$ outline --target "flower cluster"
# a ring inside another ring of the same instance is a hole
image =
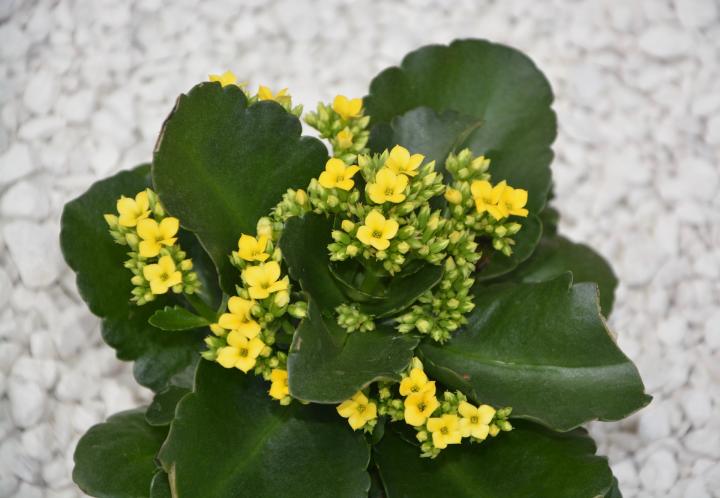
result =
[[[287,275],[283,276],[281,267],[282,255],[277,245],[277,237],[268,218],[262,218],[257,224],[257,236],[242,234],[238,241],[238,249],[231,254],[230,261],[241,273],[242,284],[236,287],[237,295],[230,297],[227,303],[227,312],[220,315],[217,323],[210,325],[214,335],[205,339],[209,349],[202,354],[206,359],[215,361],[226,368],[236,368],[246,373],[252,370],[272,382],[269,394],[283,404],[288,404],[291,400],[287,381],[286,354],[276,348],[277,334],[292,335],[296,325],[292,320],[304,317],[306,312],[306,302],[299,301],[291,304],[291,285]]]
[[[238,82],[236,75],[231,71],[226,71],[221,74],[209,74],[209,81],[219,83],[223,87],[231,85],[238,86],[245,94],[248,100],[248,104],[252,104],[261,101],[275,101],[289,112],[296,116],[301,116],[303,108],[302,105],[293,106],[291,97],[286,87],[274,93],[269,87],[260,84],[256,94],[252,94],[248,91],[246,82]]]
[[[177,242],[177,236],[179,229],[179,219],[167,215],[156,194],[150,188],[136,194],[134,198],[122,196],[116,203],[117,214],[104,214],[111,235],[116,243],[130,247],[125,265],[133,274],[131,281],[134,286],[131,299],[136,304],[141,305],[153,300],[158,295],[166,294],[171,291],[177,294],[194,294],[199,290],[200,284],[197,274],[193,270],[192,260],[188,258]]]

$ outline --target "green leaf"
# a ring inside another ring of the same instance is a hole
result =
[[[479,119],[452,111],[446,111],[439,113],[428,107],[418,107],[392,119],[389,131],[382,140],[376,136],[376,142],[372,144],[374,152],[381,152],[386,149],[390,149],[395,145],[402,145],[413,152],[425,155],[426,161],[436,161],[436,169],[443,171],[446,158],[450,153],[460,151],[467,138],[483,123]]]
[[[288,188],[305,188],[311,179],[322,171],[328,156],[324,145],[315,138],[301,137],[301,122],[275,102],[265,101],[249,106],[241,89],[233,84],[222,88],[218,83],[201,83],[179,98],[173,111],[166,120],[157,145],[153,162],[153,180],[159,195],[168,211],[179,218],[183,227],[197,234],[218,268],[223,290],[232,295],[239,274],[230,264],[228,257],[237,247],[238,238],[242,233],[255,234],[257,219],[268,214]]]
[[[167,434],[167,428],[152,427],[145,422],[144,409],[136,409],[112,415],[106,422],[91,427],[79,441],[74,454],[73,480],[88,495],[100,498],[134,498],[149,497],[151,481],[156,471],[155,458]]]
[[[605,458],[595,455],[596,446],[583,429],[565,433],[557,433],[530,423],[518,423],[514,430],[478,444],[468,444],[447,447],[436,459],[421,458],[417,447],[404,441],[390,430],[375,449],[373,458],[379,469],[388,498],[429,498],[442,497],[465,498],[588,498],[604,496],[611,486],[612,475]]]
[[[127,258],[128,248],[114,243],[102,214],[115,213],[117,200],[121,195],[132,196],[150,185],[149,166],[144,165],[97,182],[78,198],[66,204],[62,215],[60,240],[63,253],[68,265],[77,273],[77,284],[81,295],[93,313],[102,318],[102,335],[104,340],[116,350],[118,359],[135,362],[134,371],[138,383],[156,390],[165,386],[171,378],[193,369],[202,345],[203,332],[199,331],[186,334],[166,334],[148,324],[148,319],[156,310],[173,303],[173,297],[164,297],[140,307],[130,302],[132,286],[130,280],[133,274],[122,265]],[[202,259],[196,259],[196,267],[202,267]],[[188,247],[192,247],[191,240],[186,238]]]
[[[159,470],[155,475],[152,480],[150,488],[150,498],[172,498],[172,493],[170,487],[167,473],[163,471]]]
[[[323,318],[320,309],[314,302],[310,301],[309,314],[296,331],[288,357],[289,387],[293,396],[304,401],[319,403],[339,403],[349,398],[360,389],[377,380],[400,380],[399,372],[408,366],[419,341],[415,336],[398,334],[390,325],[377,324],[375,331],[347,333],[331,318]]]
[[[521,230],[513,237],[515,244],[513,247],[513,252],[510,256],[506,256],[500,252],[494,250],[488,245],[488,251],[490,255],[489,259],[475,276],[476,280],[480,282],[498,277],[510,272],[514,269],[521,263],[531,257],[537,245],[541,239],[543,227],[539,219],[536,215],[531,214],[525,218],[515,218],[515,220],[522,225]]]
[[[545,77],[528,57],[515,49],[481,40],[457,40],[448,46],[432,45],[421,48],[407,55],[399,67],[391,67],[382,72],[371,82],[369,94],[363,102],[373,125],[386,123],[414,108],[426,106],[440,112],[451,110],[479,119],[483,123],[468,138],[464,144],[477,154],[482,154],[490,158],[493,183],[504,179],[514,187],[527,189],[529,193],[528,210],[538,214],[544,205],[550,188],[551,178],[549,166],[554,156],[550,147],[556,136],[556,117],[550,106],[553,99],[551,88]]]
[[[616,478],[613,478],[613,483],[610,490],[609,490],[605,496],[605,498],[622,498],[622,495],[620,491],[618,482]]]
[[[149,323],[155,327],[167,331],[183,331],[207,326],[211,323],[206,319],[193,313],[185,308],[176,305],[171,307],[167,306],[160,310],[155,311],[153,315],[149,318]]]
[[[517,282],[541,282],[550,280],[568,271],[572,272],[574,283],[593,282],[598,285],[600,303],[603,314],[609,317],[614,299],[614,294],[618,281],[612,269],[604,258],[587,245],[575,243],[561,236],[544,237],[531,257],[505,278]]]
[[[214,363],[203,361],[198,368],[194,392],[183,398],[179,405],[166,442],[161,450],[159,458],[170,477],[170,484],[174,498],[222,498],[251,495],[257,498],[304,498],[311,496],[318,498],[366,498],[371,481],[366,471],[369,459],[369,449],[361,433],[354,433],[333,408],[295,403],[283,407],[267,395],[268,384],[255,375],[245,375],[236,369],[228,370]]]
[[[571,285],[572,277],[567,273],[551,281],[533,284],[501,284],[476,289],[475,309],[468,316],[468,322],[447,345],[422,344],[419,349],[424,358],[429,375],[447,386],[462,390],[477,402],[513,407],[513,416],[539,422],[557,430],[569,430],[593,419],[618,420],[643,407],[650,401],[635,366],[618,348],[599,313],[596,285],[586,283]]]
[[[303,289],[318,305],[324,314],[332,314],[335,307],[348,301],[348,297],[358,299],[360,290],[352,288],[352,284],[333,274],[327,247],[332,241],[332,221],[320,215],[308,214],[302,217],[291,218],[286,223],[280,242],[280,246],[292,277],[300,282]],[[385,291],[380,294],[367,296],[367,302],[358,303],[362,312],[381,318],[395,314],[410,306],[421,294],[438,283],[442,276],[442,267],[427,265],[417,271],[406,275],[399,275],[389,279]]]
[[[147,423],[153,426],[166,426],[170,424],[174,418],[176,407],[178,403],[186,394],[190,392],[190,386],[169,385],[164,389],[157,393],[146,411],[145,416]]]

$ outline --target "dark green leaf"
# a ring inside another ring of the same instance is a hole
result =
[[[611,489],[606,493],[605,498],[622,498],[622,494],[620,491],[618,482],[616,478],[613,478],[613,483]]]
[[[155,457],[167,434],[167,428],[152,427],[146,423],[144,416],[145,409],[136,409],[112,415],[106,422],[91,427],[78,443],[74,456],[73,480],[86,494],[101,498],[144,498],[150,496],[150,485],[156,470]]]
[[[515,244],[513,247],[513,252],[510,256],[506,256],[500,252],[494,250],[489,246],[490,257],[488,262],[475,276],[477,281],[485,281],[505,274],[513,270],[521,263],[529,258],[532,254],[541,238],[543,228],[542,224],[537,216],[531,214],[525,218],[515,218],[515,220],[522,225],[521,230],[513,237]]]
[[[219,286],[219,281],[217,271],[213,262],[194,233],[182,229],[179,233],[179,243],[188,256],[193,262],[193,268],[197,274],[201,284],[199,297],[210,306],[217,309],[223,298],[223,293]]]
[[[236,248],[240,233],[255,234],[257,220],[268,213],[288,188],[303,188],[323,170],[328,152],[318,139],[301,136],[301,125],[298,119],[275,102],[265,101],[249,107],[241,89],[233,85],[222,87],[217,83],[203,83],[196,86],[186,95],[180,96],[174,109],[166,121],[159,139],[153,161],[153,180],[159,195],[169,212],[180,219],[183,226],[196,233],[219,269],[223,289],[231,295],[239,273],[230,264],[228,256]]]
[[[149,318],[149,323],[155,327],[167,331],[183,331],[207,326],[211,323],[206,319],[193,313],[185,308],[176,305],[171,307],[167,306],[162,309],[155,311],[153,315]]]
[[[332,313],[335,307],[348,301],[348,297],[358,299],[360,291],[352,288],[352,284],[333,274],[327,247],[332,241],[332,222],[320,215],[308,214],[303,217],[293,218],[287,221],[280,242],[280,246],[292,277],[300,282],[303,289],[319,306],[324,314]],[[367,301],[360,304],[361,311],[380,318],[397,313],[408,307],[424,292],[438,283],[442,276],[442,267],[427,265],[417,271],[406,275],[389,278],[383,293],[367,296]]]
[[[539,215],[543,228],[543,235],[548,238],[557,234],[558,225],[560,218],[560,213],[553,206],[547,205]]]
[[[366,498],[371,481],[366,471],[369,459],[369,449],[361,434],[353,432],[333,408],[293,403],[285,408],[268,396],[268,384],[255,375],[245,375],[236,369],[228,370],[214,363],[203,361],[198,369],[194,392],[185,397],[178,406],[175,419],[159,457],[170,478],[170,484],[175,498],[224,498],[249,495],[255,498],[307,498]]]
[[[397,144],[404,146],[414,153],[420,153],[426,156],[426,161],[436,161],[436,168],[442,172],[447,156],[452,152],[459,152],[466,140],[483,122],[477,118],[463,115],[453,111],[445,111],[439,114],[429,107],[419,107],[393,118],[391,125],[392,134],[389,143],[383,148],[389,148]]]
[[[157,426],[165,426],[170,424],[174,418],[176,407],[178,403],[186,394],[190,392],[190,386],[186,386],[168,385],[166,388],[156,394],[152,402],[148,408],[145,415],[146,420],[150,425]]]
[[[139,383],[155,390],[165,386],[170,379],[188,369],[192,370],[202,347],[203,332],[194,332],[187,334],[166,334],[148,324],[149,317],[157,310],[173,302],[171,297],[164,297],[140,307],[129,302],[133,285],[129,282],[133,274],[123,266],[128,248],[114,243],[102,214],[115,213],[117,200],[121,195],[132,196],[149,186],[149,166],[145,165],[128,171],[122,171],[114,176],[96,183],[85,193],[65,206],[62,216],[60,242],[67,263],[76,272],[79,291],[93,313],[102,318],[102,338],[112,347],[116,349],[118,358],[127,361],[135,360],[134,372]],[[196,260],[196,267],[203,265],[200,260]]]
[[[568,271],[572,272],[574,283],[593,282],[598,285],[601,310],[606,317],[610,315],[614,299],[614,292],[618,282],[612,269],[604,258],[586,245],[574,243],[562,236],[544,237],[531,257],[505,278],[517,282],[543,282],[554,278]]]
[[[172,498],[172,493],[170,487],[167,473],[161,470],[160,469],[155,475],[151,483],[150,490],[150,498]]]
[[[374,331],[347,333],[335,323],[334,318],[323,318],[317,305],[310,300],[309,315],[301,324],[295,334],[288,358],[289,385],[292,395],[301,400],[319,403],[340,403],[370,383],[381,379],[400,380],[399,374],[411,361],[418,339],[410,335],[402,335],[393,330],[391,326],[379,324]]]
[[[612,483],[612,476],[606,459],[595,455],[596,446],[583,429],[565,433],[557,433],[530,423],[518,423],[515,429],[479,444],[468,444],[450,446],[435,459],[420,458],[418,448],[406,442],[390,429],[375,450],[374,459],[379,469],[388,498],[432,498],[441,497],[466,498],[591,498],[605,495]]]
[[[557,430],[569,430],[593,419],[618,420],[645,406],[652,399],[644,393],[644,388],[636,367],[618,348],[599,313],[596,285],[588,283],[571,285],[571,275],[567,273],[551,281],[534,284],[502,284],[476,289],[475,309],[468,316],[469,323],[457,332],[451,342],[443,346],[424,344],[420,347],[429,375],[448,386],[462,390],[476,401],[499,406],[513,406],[513,416],[539,422]]]
[[[553,96],[547,80],[528,57],[515,49],[481,40],[458,40],[447,46],[432,45],[421,48],[407,55],[399,67],[391,67],[382,72],[371,82],[369,95],[363,101],[374,125],[386,123],[414,108],[427,106],[439,112],[450,110],[478,119],[482,124],[468,138],[464,144],[477,154],[483,154],[491,159],[491,170],[493,183],[504,179],[514,187],[527,189],[529,193],[528,208],[534,213],[540,212],[545,204],[551,181],[549,166],[553,156],[550,147],[556,136],[556,119],[551,107]]]

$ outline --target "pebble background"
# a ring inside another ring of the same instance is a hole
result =
[[[372,76],[419,45],[462,37],[484,37],[516,46],[529,54],[547,74],[555,89],[560,126],[554,169],[562,230],[574,240],[590,243],[611,261],[621,281],[611,325],[619,334],[619,345],[635,360],[655,401],[646,410],[620,423],[594,424],[590,428],[620,481],[625,496],[702,498],[720,495],[720,115],[720,5],[716,0],[456,1],[233,1],[0,0],[0,497],[49,498],[81,496],[71,483],[72,453],[80,433],[111,414],[148,400],[148,392],[136,387],[128,370],[100,340],[97,321],[78,298],[72,273],[65,267],[58,249],[59,216],[64,203],[86,189],[95,180],[150,159],[154,140],[177,95],[211,73],[229,68],[255,85],[289,86],[294,99],[310,108],[337,93],[362,97]]]

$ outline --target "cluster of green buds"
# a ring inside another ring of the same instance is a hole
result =
[[[306,113],[305,122],[317,130],[321,137],[329,140],[333,149],[333,156],[348,164],[354,163],[358,155],[367,152],[366,146],[369,138],[368,126],[370,117],[364,115],[362,107],[362,98],[349,99],[342,95],[337,95],[331,105],[319,103],[315,112]]]
[[[304,215],[312,209],[309,197],[306,191],[302,189],[288,189],[278,204],[273,209],[271,213],[272,219],[279,223],[280,227],[276,231],[278,232],[282,230],[282,223],[292,217],[298,217]]]
[[[179,228],[179,219],[167,215],[155,192],[148,188],[136,194],[134,198],[122,196],[116,203],[117,213],[104,215],[114,242],[129,247],[128,258],[123,265],[132,272],[131,281],[133,285],[131,300],[139,306],[152,301],[158,296],[170,292],[178,294],[194,294],[200,290],[200,282],[191,261],[177,243],[177,235]]]
[[[375,324],[371,316],[360,311],[356,305],[343,303],[335,308],[337,315],[337,323],[348,332],[368,332],[375,329]]]

